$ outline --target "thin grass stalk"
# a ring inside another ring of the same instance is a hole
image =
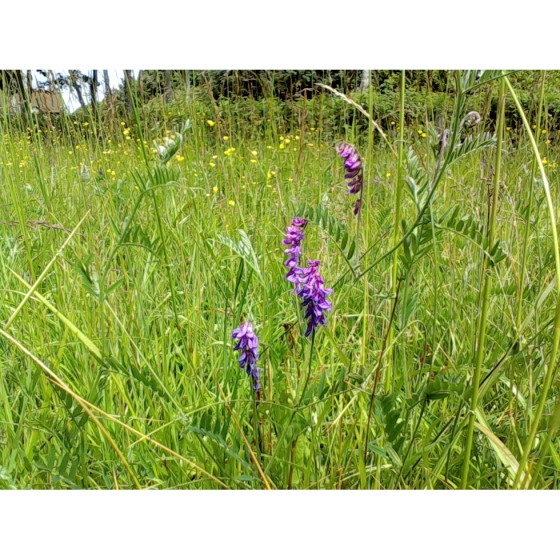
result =
[[[295,416],[300,410],[311,374],[313,353],[315,342],[315,338],[316,330],[313,330],[311,334],[311,341],[308,365],[306,376],[300,396],[297,399],[297,394],[299,390],[299,378],[298,381],[298,387],[296,388],[295,395],[297,403],[293,408],[288,421],[283,430],[278,437],[275,449],[264,471],[265,475],[271,467],[275,458],[281,447],[280,447],[286,436]]]
[[[366,426],[365,438],[363,456],[363,463],[365,468],[367,461],[368,446],[370,426],[374,407],[375,399],[377,392],[377,387],[380,375],[381,368],[387,346],[387,342],[389,337],[389,333],[392,329],[393,323],[398,302],[401,283],[399,282],[395,295],[387,330],[382,342],[382,345],[380,354],[374,377],[374,381],[369,404],[367,421]]]
[[[475,423],[475,411],[478,405],[479,388],[482,368],[485,352],[485,344],[490,292],[492,283],[491,264],[488,257],[484,254],[482,265],[483,286],[482,303],[482,309],[476,341],[476,353],[475,370],[472,381],[472,393],[469,422],[467,429],[461,483],[461,488],[465,489],[468,485],[470,461]],[[504,79],[501,79],[499,87],[498,116],[497,121],[497,141],[492,200],[488,200],[491,205],[488,231],[489,247],[494,247],[496,232],[496,217],[501,174],[503,136],[505,113],[505,100],[506,96]]]
[[[534,182],[537,166],[537,161],[540,156],[539,154],[534,154],[530,174],[529,203],[527,214],[527,219],[525,227],[521,263],[520,281],[519,288],[518,303],[516,317],[516,329],[519,333],[522,318],[521,318],[525,283],[525,275],[527,264],[527,253],[530,228],[529,217],[531,216],[533,204]],[[542,111],[544,103],[545,81],[546,71],[543,71],[541,81],[540,95],[537,115],[536,130],[536,142],[538,146],[540,138],[541,130]]]
[[[341,98],[349,104],[353,106],[364,115],[368,118],[372,126],[378,131],[389,148],[394,156],[397,157],[397,153],[391,143],[389,139],[386,135],[383,130],[379,125],[370,115],[364,108],[354,101],[350,99],[345,95],[333,88],[324,84],[316,83],[316,85],[325,89],[329,91],[335,95]]]
[[[560,342],[560,293],[557,297],[556,310],[554,320],[552,346],[541,394],[533,420],[528,438],[525,443],[523,454],[519,462],[519,467],[512,487],[517,488],[521,479],[521,475],[525,470],[530,452],[533,447],[535,439],[554,375],[558,349]],[[511,94],[521,118],[537,160],[543,183],[549,213],[555,260],[555,268],[557,287],[560,286],[560,247],[558,236],[554,206],[548,181],[536,142],[529,123],[517,96],[507,77],[503,77]]]
[[[546,451],[553,443],[553,439],[560,426],[560,399],[557,399],[557,401],[548,430],[547,436],[542,446],[542,449],[537,463],[533,469],[531,475],[531,480],[529,484],[529,489],[534,489],[538,475],[543,465],[546,455]],[[527,480],[524,479],[524,486]]]
[[[16,308],[5,324],[6,330],[11,325],[25,304],[35,291],[44,278],[46,277],[49,271],[75,234],[90,212],[89,209],[78,223],[58,250],[51,260],[45,267],[40,275],[34,283],[20,303]]]
[[[363,203],[361,207],[361,211],[358,215],[358,219],[356,222],[356,254],[359,254],[360,228],[361,217],[365,210],[365,223],[364,240],[369,239],[369,231],[371,219],[370,211],[365,209],[367,206],[367,201],[366,197],[369,196],[370,185],[372,184],[373,142],[373,136],[374,128],[370,120],[368,128],[368,148],[367,152],[369,164],[367,168],[366,180],[365,184],[362,188],[360,195],[363,199]],[[364,278],[363,295],[363,318],[361,357],[361,366],[365,367],[366,356],[367,352],[368,328],[368,283],[367,278]],[[372,111],[373,105],[373,86],[369,85],[369,110]],[[369,81],[371,85],[371,69]]]
[[[397,150],[397,169],[395,189],[395,209],[393,235],[393,244],[397,245],[399,238],[401,216],[402,196],[403,159],[404,155],[404,127],[405,105],[405,93],[406,79],[404,68],[401,72],[400,92],[399,123],[399,142]],[[388,345],[389,349],[388,351],[387,368],[385,374],[385,386],[387,390],[390,390],[392,380],[393,360],[393,342],[394,334],[392,328],[389,332]],[[393,254],[393,258],[391,278],[391,292],[396,299],[399,251],[396,249]]]
[[[33,354],[19,342],[2,329],[0,329],[0,334],[21,350],[26,355],[29,357],[47,373],[50,381],[71,396],[79,403],[91,420],[95,423],[117,455],[125,468],[131,477],[137,489],[141,489],[141,486],[124,455],[107,431],[90,409],[90,403],[89,403],[77,395],[57,376],[48,368]]]

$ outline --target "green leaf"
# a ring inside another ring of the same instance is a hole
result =
[[[257,274],[260,281],[264,286],[264,279],[258,263],[258,260],[250,239],[242,229],[238,230],[240,236],[240,240],[236,242],[236,241],[229,237],[219,234],[218,239],[221,243],[229,247],[241,257]]]
[[[508,448],[492,431],[488,425],[483,413],[477,408],[476,415],[478,422],[475,422],[475,427],[484,434],[487,438],[496,455],[501,462],[508,470],[509,474],[508,481],[511,486],[517,474],[519,468],[519,464],[513,453]]]

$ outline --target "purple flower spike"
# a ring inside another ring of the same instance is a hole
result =
[[[292,219],[291,225],[286,228],[286,236],[282,243],[290,247],[283,252],[288,255],[288,259],[283,264],[289,268],[286,278],[288,281],[294,283],[297,291],[301,282],[300,277],[302,268],[301,270],[299,263],[301,252],[301,243],[305,236],[303,230],[307,224],[307,220],[303,218],[297,217]]]
[[[360,196],[356,202],[354,208],[354,213],[356,216],[360,212],[362,203],[364,178],[363,177],[363,166],[360,155],[357,150],[353,145],[346,142],[342,142],[335,147],[337,152],[344,160],[344,165],[346,172],[345,179],[349,180],[348,186],[349,188],[349,194],[359,194]]]
[[[317,328],[319,324],[325,325],[327,323],[323,312],[332,310],[332,304],[325,298],[334,291],[324,287],[324,281],[317,271],[321,261],[315,260],[308,260],[309,268],[301,269],[302,275],[300,280],[306,284],[298,291],[298,295],[302,300],[302,306],[306,309],[305,318],[308,319],[308,325],[304,336],[308,337]]]
[[[231,338],[239,340],[234,350],[241,350],[239,361],[240,368],[246,370],[246,373],[252,378],[254,391],[258,392],[260,388],[260,380],[259,369],[256,365],[259,356],[258,349],[259,341],[253,330],[252,322],[246,322],[238,328],[233,330]]]

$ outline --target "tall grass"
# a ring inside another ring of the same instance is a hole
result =
[[[503,115],[497,128],[489,118],[470,130],[464,126],[465,115],[488,93],[515,101],[517,93],[501,72],[455,72],[456,94],[450,101],[447,143],[430,118],[420,122],[404,119],[405,88],[399,118],[382,130],[372,122],[374,93],[351,104],[326,90],[286,116],[274,98],[236,103],[207,99],[208,91],[195,89],[170,104],[137,104],[131,117],[64,116],[60,119],[0,117],[0,275],[1,281],[0,396],[0,486],[23,488],[468,488],[556,487],[560,459],[555,435],[560,415],[554,378],[559,333],[555,273],[558,255],[555,219],[558,150],[547,129],[546,116],[517,130]],[[282,239],[292,217],[307,217],[303,259],[319,259],[326,287],[335,287],[326,326],[305,339],[306,322],[299,301],[286,280]],[[334,144],[341,139],[356,144],[363,157],[367,185],[359,224],[355,218]],[[256,396],[234,353],[230,332],[250,319],[261,342],[262,391]]]

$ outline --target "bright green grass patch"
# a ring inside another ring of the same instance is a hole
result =
[[[482,258],[491,259],[486,346],[470,467],[470,487],[510,488],[538,401],[551,344],[554,313],[554,254],[542,184],[537,176],[529,215],[531,148],[521,133],[505,137],[495,234],[500,246],[487,247],[488,202],[492,197],[494,149],[488,122],[471,132],[480,145],[447,167],[421,223],[398,251],[398,299],[393,317],[392,257],[380,258],[394,246],[393,218],[397,161],[376,135],[359,136],[349,127],[344,138],[302,120],[301,126],[284,129],[274,120],[250,124],[224,113],[217,118],[196,109],[181,116],[192,124],[177,152],[162,166],[157,147],[178,139],[179,125],[165,122],[157,131],[140,130],[133,120],[91,133],[70,123],[64,132],[24,130],[4,119],[0,152],[0,259],[2,330],[20,344],[0,336],[0,486],[23,488],[131,488],[135,486],[165,488],[443,488],[459,486],[481,307]],[[303,336],[306,321],[286,277],[282,239],[292,217],[303,214],[309,219],[302,256],[320,260],[326,287],[335,287],[326,327],[318,330],[313,344]],[[437,132],[427,124],[406,130],[401,237],[414,222],[437,166]],[[230,331],[250,319],[261,342],[262,393],[257,405],[247,376],[238,367]],[[354,217],[341,162],[333,147],[342,138],[358,145],[365,165],[367,186],[360,222]],[[557,487],[558,449],[554,439],[549,450],[540,448],[558,391],[553,383],[534,453],[549,456],[534,483],[536,487]],[[556,206],[559,153],[542,134],[539,142]],[[52,260],[52,264],[8,328],[5,323]],[[529,227],[526,276],[519,278],[525,227]],[[521,332],[515,328],[520,283],[524,285]],[[58,251],[81,219],[83,223],[58,256]],[[368,424],[372,390],[378,375],[377,392]],[[396,127],[387,133],[391,143],[398,139]],[[392,370],[390,386],[384,383],[386,367]],[[300,395],[308,371],[310,376],[305,393]],[[50,370],[63,384],[51,382]]]

